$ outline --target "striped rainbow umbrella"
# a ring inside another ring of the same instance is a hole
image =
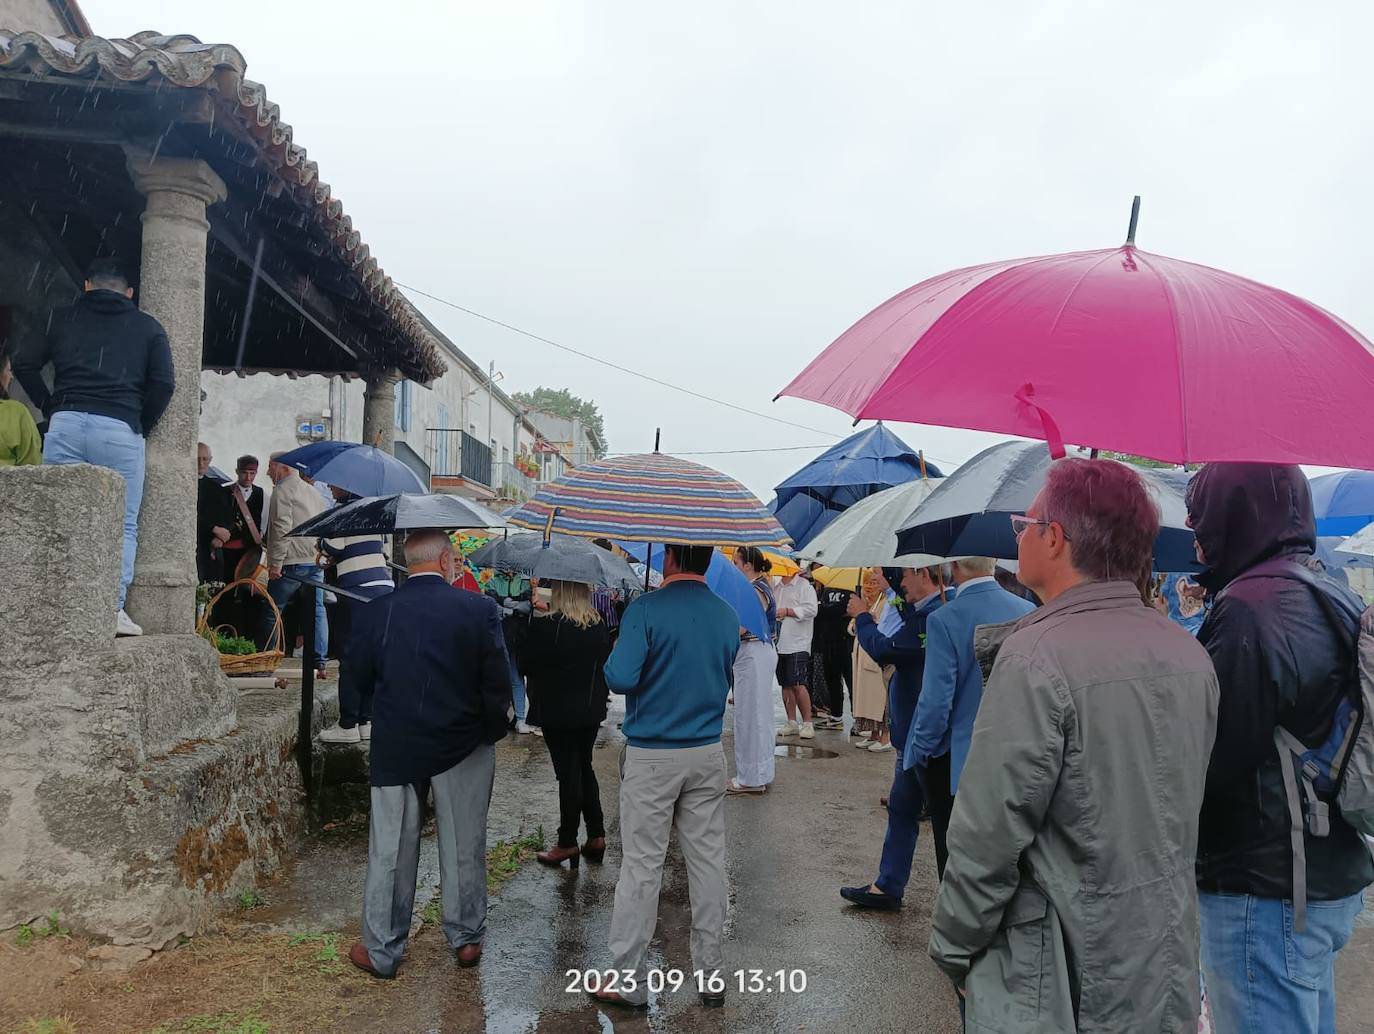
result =
[[[540,489],[535,496],[506,516],[512,525],[544,531],[554,515],[552,530],[582,537],[600,537],[650,543],[679,543],[709,545],[788,545],[790,538],[764,505],[739,482],[709,467],[657,452],[605,458],[582,465]]]

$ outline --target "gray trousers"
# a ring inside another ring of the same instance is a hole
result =
[[[482,941],[485,931],[487,907],[486,860],[487,815],[494,780],[495,750],[491,744],[481,745],[457,765],[429,780],[433,790],[438,841],[444,934],[452,948]],[[363,904],[363,942],[374,967],[383,974],[394,973],[405,950],[412,919],[416,889],[423,803],[415,785],[372,786],[368,861]]]
[[[692,748],[660,750],[626,746],[621,763],[620,816],[622,855],[608,944],[616,970],[634,970],[637,990],[624,993],[627,1000],[637,1003],[647,1001],[647,953],[656,927],[662,872],[671,831],[675,826],[687,869],[692,916],[691,949],[693,968],[709,973],[723,968],[722,944],[728,904],[725,861],[724,794],[726,767],[721,743]]]

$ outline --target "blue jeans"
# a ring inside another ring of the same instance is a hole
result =
[[[527,715],[527,703],[525,682],[514,659],[508,657],[512,686],[512,696],[516,722],[524,722]]]
[[[883,893],[896,898],[902,898],[909,879],[919,832],[919,816],[925,799],[916,772],[904,769],[902,753],[898,752],[896,757],[895,772],[889,793],[887,826],[876,885]]]
[[[145,439],[122,420],[83,412],[62,411],[52,415],[44,444],[44,463],[56,465],[86,463],[107,468],[120,475],[126,484],[121,573],[118,596],[118,610],[124,609],[128,588],[133,578],[137,548],[138,519],[144,487],[145,459]]]
[[[1294,933],[1292,902],[1239,894],[1200,893],[1202,969],[1217,1034],[1245,1034],[1252,1031],[1281,1031],[1285,1034],[1336,1034],[1333,965],[1335,957],[1348,941],[1362,906],[1362,893],[1331,901],[1308,901],[1305,931]]]
[[[328,626],[324,601],[323,571],[316,564],[295,564],[283,566],[283,573],[309,579],[320,586],[315,592],[315,620],[314,641],[317,667],[323,666],[328,650]],[[300,583],[285,578],[269,580],[268,593],[282,611],[303,587]],[[270,612],[266,617],[266,627],[270,630],[272,618]]]

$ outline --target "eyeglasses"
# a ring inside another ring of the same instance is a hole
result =
[[[1048,527],[1055,522],[1034,518],[1024,515],[1017,515],[1010,515],[1010,521],[1015,537],[1019,540],[1030,527],[1043,526]],[[1070,541],[1069,537],[1063,530],[1061,525],[1061,534],[1066,541]]]

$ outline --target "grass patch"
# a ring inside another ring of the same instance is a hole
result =
[[[269,1024],[253,1013],[226,1012],[218,1014],[203,1014],[189,1017],[175,1021],[170,1025],[162,1025],[154,1029],[150,1034],[269,1034],[271,1028]]]
[[[487,881],[489,893],[496,891],[518,871],[521,864],[530,858],[537,852],[545,849],[545,835],[542,825],[534,833],[522,835],[509,841],[500,840],[489,849],[487,859]]]
[[[72,1021],[64,1017],[28,1018],[21,1026],[16,1029],[17,1034],[77,1034],[77,1030]]]
[[[250,888],[238,894],[236,900],[237,906],[240,911],[250,911],[267,904],[266,899],[255,889]]]
[[[37,939],[57,936],[68,937],[71,931],[61,923],[59,913],[53,909],[42,922],[34,923],[26,923],[21,925],[16,934],[15,943],[18,948],[26,948],[32,945]]]

